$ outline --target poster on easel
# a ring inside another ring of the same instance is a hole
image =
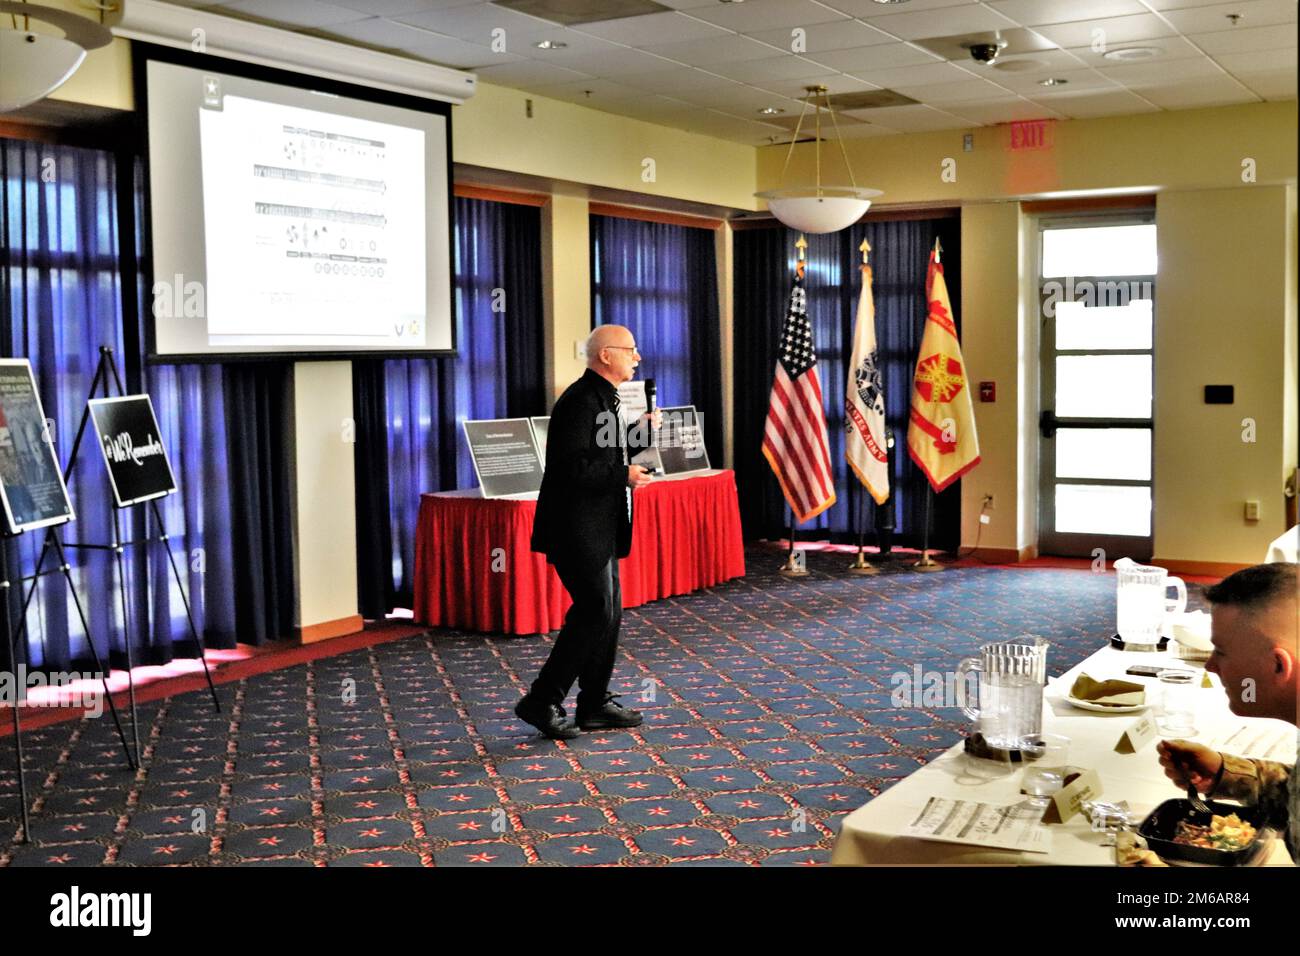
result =
[[[526,418],[517,419],[467,420],[463,426],[483,498],[535,496],[540,490],[544,465],[538,451],[531,422]]]
[[[160,435],[160,431],[150,397],[146,394],[88,400],[88,407],[113,491],[116,507],[123,508],[172,494],[176,491],[176,481]]]
[[[6,532],[11,535],[35,529],[67,523],[75,518],[53,444],[52,422],[45,417],[29,359],[0,359],[0,501],[3,505]]]
[[[29,359],[0,359],[0,497],[4,504],[5,531],[13,535],[36,528],[46,528],[53,524],[66,524],[75,518],[51,433],[54,424],[46,418]]]
[[[657,445],[663,468],[667,475],[681,475],[710,470],[711,466],[704,440],[701,417],[693,405],[662,408],[663,425],[660,429]]]

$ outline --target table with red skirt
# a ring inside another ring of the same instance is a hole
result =
[[[530,548],[536,498],[483,498],[479,489],[422,494],[415,542],[414,615],[417,622],[472,631],[512,634],[538,634],[558,629],[571,602],[552,566]],[[623,608],[706,588],[745,574],[745,569],[735,476],[731,470],[714,470],[678,477],[662,478],[635,491],[633,539],[629,556],[619,562]]]

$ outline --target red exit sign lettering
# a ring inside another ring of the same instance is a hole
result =
[[[1008,151],[1017,151],[1038,150],[1050,148],[1052,144],[1052,131],[1055,120],[1037,120],[1012,122],[1009,127],[1010,131],[1008,146]]]

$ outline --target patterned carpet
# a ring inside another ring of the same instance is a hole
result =
[[[501,638],[437,631],[259,675],[219,687],[225,713],[216,715],[205,693],[183,694],[142,706],[143,770],[130,773],[108,719],[57,724],[25,735],[29,788],[34,800],[32,844],[13,844],[18,812],[11,740],[0,742],[0,866],[109,865],[486,866],[545,865],[811,865],[827,863],[841,818],[960,739],[961,718],[954,710],[891,707],[891,675],[904,670],[948,671],[985,641],[1034,632],[1052,640],[1048,669],[1057,675],[1099,647],[1114,623],[1114,577],[1078,570],[965,567],[927,576],[899,571],[868,578],[849,576],[845,554],[810,553],[808,579],[790,582],[775,575],[779,554],[751,548],[748,576],[719,588],[626,611],[615,689],[648,719],[632,732],[588,733],[571,742],[543,741],[513,717],[511,709],[546,657],[550,639]]]

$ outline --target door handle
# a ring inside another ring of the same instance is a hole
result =
[[[1058,420],[1055,415],[1054,410],[1046,409],[1040,413],[1040,423],[1039,421],[1040,433],[1043,438],[1052,439],[1055,437],[1058,425]]]

